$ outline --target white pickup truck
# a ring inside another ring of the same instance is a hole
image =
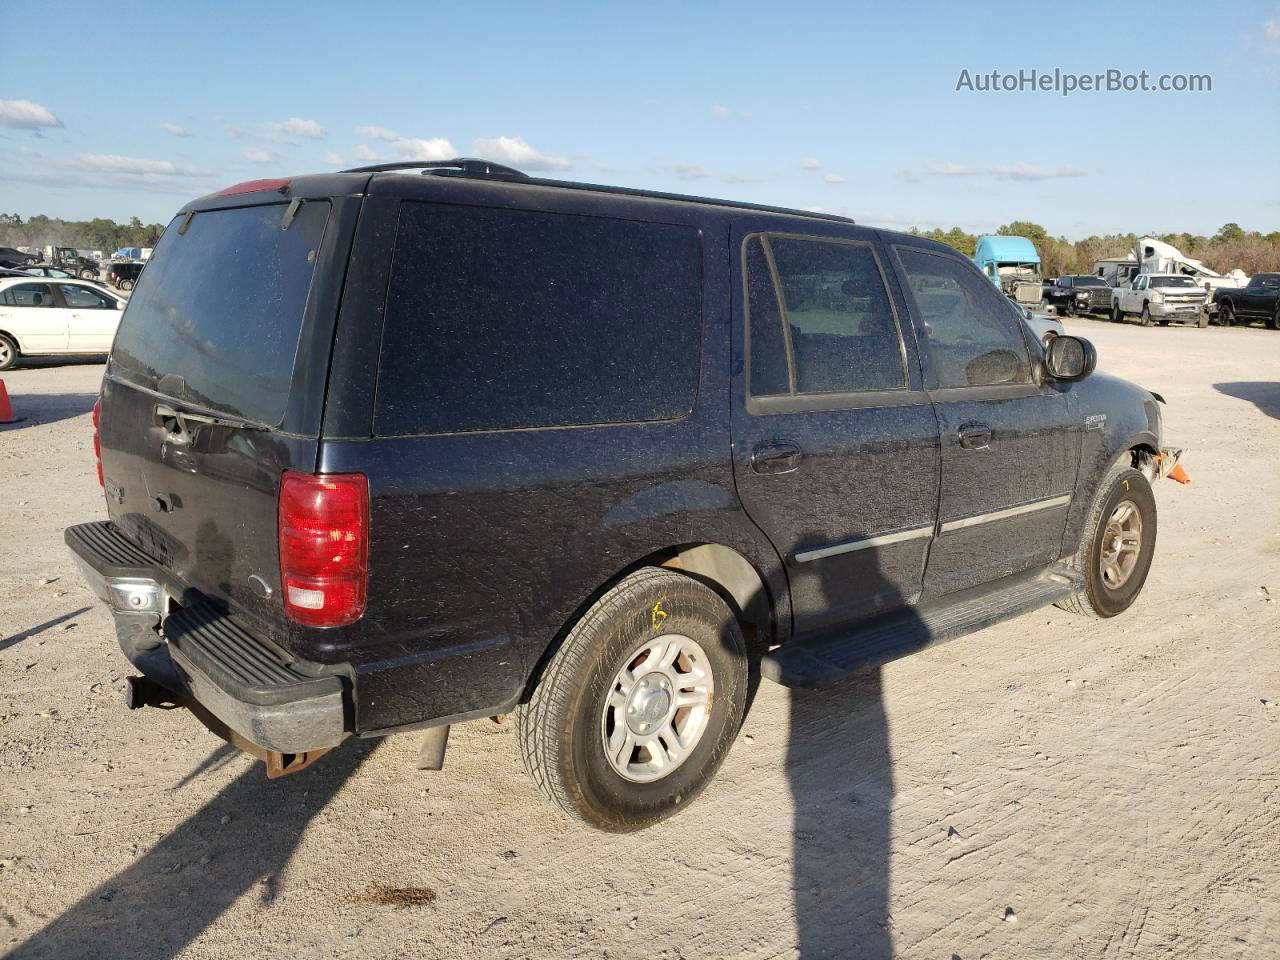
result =
[[[1208,323],[1208,313],[1206,308],[1207,292],[1191,277],[1179,274],[1138,274],[1130,283],[1113,288],[1111,319],[1119,323],[1128,315],[1138,315],[1143,326],[1150,326],[1154,320],[1165,326],[1174,320],[1205,327]]]

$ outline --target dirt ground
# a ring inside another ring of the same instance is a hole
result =
[[[1259,329],[1141,328],[1080,319],[1067,327],[1096,341],[1102,366],[1166,395],[1166,435],[1186,445],[1191,487],[1159,483],[1160,541],[1147,589],[1126,616],[1100,623],[1048,609],[893,664],[825,694],[796,695],[766,682],[720,775],[695,806],[663,826],[632,836],[606,836],[572,825],[543,801],[521,771],[511,726],[483,721],[455,729],[443,773],[414,771],[414,735],[344,747],[304,774],[274,782],[179,711],[126,712],[119,693],[127,665],[117,650],[108,614],[83,586],[61,542],[65,525],[105,515],[92,467],[90,411],[102,366],[48,364],[3,376],[23,422],[0,431],[0,947],[21,958],[406,957],[820,958],[1280,957],[1280,333]]]

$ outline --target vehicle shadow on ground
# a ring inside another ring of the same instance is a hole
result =
[[[262,764],[256,762],[131,865],[99,886],[6,956],[13,960],[99,958],[128,958],[132,960],[169,960],[193,942],[239,898],[252,890],[264,906],[275,898],[280,878],[310,821],[320,812],[377,747],[373,742],[360,741],[337,750],[300,774],[273,781],[265,778]],[[219,746],[205,763],[215,762],[225,748]]]
[[[37,635],[57,625],[89,612],[90,608],[85,607],[60,615],[36,626],[4,638],[0,639],[0,652],[5,650],[29,638]]]
[[[803,960],[856,957],[865,960],[886,960],[893,956],[889,902],[891,811],[895,790],[887,724],[881,689],[881,667],[864,668],[835,686],[816,691],[797,689],[791,691],[790,739],[787,747],[786,771],[794,801],[793,886],[798,955]],[[849,594],[846,578],[855,576],[859,595],[880,595],[889,609],[902,603],[901,593],[880,574],[880,563],[872,549],[850,554],[848,563],[825,564],[821,572],[823,601],[831,605]]]
[[[95,393],[55,394],[42,393],[28,394],[17,392],[11,384],[7,384],[9,399],[17,422],[0,425],[0,434],[19,431],[28,427],[53,423],[87,414],[91,411],[99,396]]]
[[[1251,402],[1266,415],[1280,419],[1280,382],[1226,382],[1214,384],[1214,388],[1219,392],[1231,397]]]

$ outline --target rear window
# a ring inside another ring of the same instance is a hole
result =
[[[272,426],[283,421],[314,265],[331,208],[327,201],[302,203],[287,231],[281,229],[285,203],[195,213],[183,235],[173,223],[159,241],[125,311],[112,353],[110,371],[115,377],[155,390],[161,379],[172,374],[184,379],[180,399]]]
[[[375,413],[375,433],[391,436],[660,420],[677,418],[692,410],[697,380],[701,309],[700,236],[694,227],[493,208],[407,202],[402,208],[388,294]]]

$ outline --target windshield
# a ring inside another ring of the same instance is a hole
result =
[[[174,223],[165,231],[140,278],[123,317],[111,357],[109,375],[155,391],[165,376],[180,377],[178,399],[270,426],[278,425],[284,417],[314,267],[330,209],[329,202],[304,202],[287,231],[281,229],[284,203],[195,213],[183,234]]]
[[[1166,287],[1189,288],[1198,289],[1198,286],[1192,278],[1179,276],[1172,277],[1158,276],[1150,278],[1150,285],[1153,287]]]
[[[1106,286],[1104,280],[1100,277],[1084,275],[1073,277],[1074,286]]]

